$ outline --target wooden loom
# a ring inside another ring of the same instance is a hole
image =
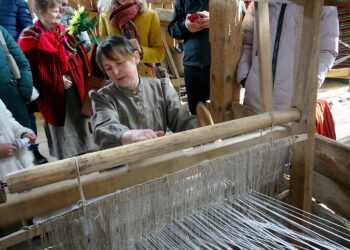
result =
[[[308,140],[294,145],[289,197],[291,204],[310,212],[312,196],[346,218],[350,220],[350,186],[348,181],[350,177],[350,161],[349,157],[350,147],[321,137],[315,137],[314,132],[315,116],[314,104],[316,100],[320,17],[323,4],[323,0],[291,1],[274,1],[304,4],[303,21],[300,26],[299,48],[296,54],[295,91],[293,101],[293,109],[272,112],[272,88],[265,84],[263,88],[263,98],[265,113],[225,122],[152,140],[80,156],[74,159],[66,159],[7,175],[7,183],[10,193],[20,192],[33,189],[29,192],[19,194],[9,195],[6,203],[0,205],[0,214],[5,216],[0,217],[0,227],[4,228],[22,220],[31,218],[36,215],[53,211],[77,202],[80,198],[75,180],[69,180],[76,177],[76,162],[78,162],[81,175],[87,175],[81,179],[85,197],[89,199],[144,182],[185,168],[206,159],[210,159],[246,148],[267,141],[271,137],[275,139],[293,135],[300,135]],[[210,0],[211,16],[211,30],[217,31],[211,33],[212,53],[212,65],[220,65],[223,61],[225,66],[219,69],[214,67],[211,76],[212,87],[210,109],[216,123],[251,114],[246,108],[231,103],[236,99],[231,96],[233,83],[235,76],[230,58],[224,56],[230,53],[241,53],[232,46],[222,46],[233,43],[233,35],[229,36],[223,29],[227,26],[221,25],[237,21],[232,19],[240,11],[236,8],[226,8],[232,5],[237,6],[238,1],[230,0]],[[258,15],[256,16],[259,29],[259,54],[267,53],[262,59],[271,62],[271,53],[261,48],[270,48],[269,32],[260,29],[268,27],[268,1],[258,1],[256,5]],[[34,227],[29,230],[23,230],[0,240],[0,247],[7,247],[41,233],[39,228]],[[263,60],[261,64],[261,78],[264,83],[272,83],[271,65]],[[123,168],[116,171],[88,174],[120,165],[129,162],[129,169]],[[183,149],[225,138],[231,138],[219,143],[210,144],[184,151]],[[346,1],[327,1],[331,4],[346,4]],[[273,124],[273,128],[263,132],[259,130],[271,128]],[[234,25],[238,31],[240,25]],[[300,46],[301,39],[304,47]]]

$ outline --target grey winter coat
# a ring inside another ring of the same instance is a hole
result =
[[[286,8],[281,34],[274,85],[274,106],[275,110],[290,108],[293,92],[294,50],[295,44],[295,29],[298,5],[288,4]],[[245,94],[244,103],[257,111],[261,111],[261,105],[258,52],[257,37],[255,30],[255,13],[254,4],[251,4],[243,21],[243,49],[242,54],[238,68],[238,74],[237,79],[239,83],[246,78],[245,87]],[[339,24],[338,23],[337,9],[334,7],[324,7],[322,15],[321,28],[320,58],[318,80],[318,87],[321,86],[328,72],[332,66],[338,51]],[[279,16],[282,4],[278,3],[269,3],[270,24],[271,50],[273,52]]]

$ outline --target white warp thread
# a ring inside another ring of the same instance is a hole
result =
[[[253,222],[252,216],[256,211],[244,204],[253,204],[255,197],[247,200],[240,197],[252,190],[272,196],[279,192],[279,186],[285,163],[289,159],[290,145],[294,142],[290,137],[263,144],[209,161],[205,161],[197,165],[164,177],[111,194],[77,209],[61,215],[42,223],[44,234],[43,244],[47,247],[53,246],[57,249],[129,249],[135,246],[149,248],[158,241],[157,247],[175,249],[181,240],[185,249],[192,249],[202,244],[206,244],[209,248],[220,249],[237,245],[243,248],[248,248],[259,245],[264,238],[275,239],[275,244],[272,239],[268,244],[278,247],[291,246],[286,243],[279,243],[280,239],[269,231],[274,230],[278,234],[286,235],[290,238],[298,238],[296,234],[285,231],[285,228],[279,229],[270,223],[268,229],[264,228],[255,229],[257,225],[264,225],[265,222]],[[235,199],[240,199],[235,213],[230,212],[225,206]],[[227,226],[227,230],[223,231],[213,226],[218,221]],[[209,207],[219,204],[218,210],[212,209],[214,215],[206,216]],[[234,227],[230,224],[231,220],[235,221],[241,227]],[[237,242],[226,241],[233,238],[243,239]],[[151,241],[141,239],[150,237],[156,234]],[[247,212],[249,216],[243,221],[244,216]],[[206,235],[203,240],[199,235]],[[302,240],[309,242],[309,237]],[[258,219],[264,217],[260,213]],[[161,234],[158,238],[157,232]],[[249,227],[253,228],[248,232]],[[254,235],[254,230],[258,235]]]

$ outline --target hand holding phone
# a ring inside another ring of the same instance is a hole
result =
[[[198,19],[203,17],[198,13],[193,13],[195,14],[192,14],[188,16],[188,20],[191,22],[193,22]]]

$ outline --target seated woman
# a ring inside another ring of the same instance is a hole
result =
[[[139,76],[137,69],[140,59],[139,53],[126,38],[118,35],[114,35],[106,38],[97,49],[96,57],[97,63],[113,82],[101,89],[90,92],[94,114],[91,118],[94,128],[94,142],[104,149],[144,140],[155,138],[164,135],[168,127],[172,132],[177,132],[198,127],[198,123],[195,116],[190,116],[188,112],[182,107],[178,96],[169,79],[144,78]]]

